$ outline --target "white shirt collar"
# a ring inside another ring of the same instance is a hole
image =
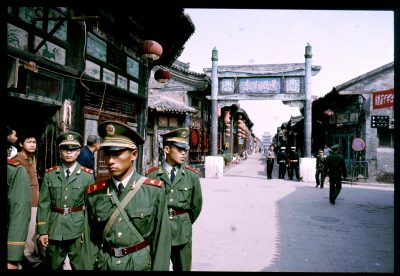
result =
[[[76,162],[75,161],[74,165],[68,168],[67,167],[63,165],[63,167],[65,175],[66,175],[66,170],[68,169],[70,171],[70,175],[72,175],[73,172],[77,166],[78,163]]]
[[[118,191],[118,187],[119,183],[122,183],[124,185],[124,189],[126,187],[128,183],[134,172],[134,169],[124,180],[120,181],[116,179],[113,177],[112,179],[114,183],[114,184]]]

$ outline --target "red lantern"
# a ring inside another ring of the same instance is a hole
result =
[[[334,111],[328,108],[328,109],[324,111],[324,116],[326,117],[330,117],[334,115]]]
[[[142,44],[142,54],[144,58],[154,60],[152,61],[159,59],[163,52],[163,48],[162,47],[158,42],[151,40],[144,40]]]
[[[161,83],[165,83],[169,81],[170,80],[172,75],[169,71],[164,71],[166,70],[159,69],[154,73],[154,77],[157,81]]]

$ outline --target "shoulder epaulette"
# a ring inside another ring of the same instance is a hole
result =
[[[198,173],[197,169],[194,168],[188,165],[185,165],[185,169],[186,168],[197,174]]]
[[[145,176],[146,175],[159,169],[160,166],[158,165],[159,166],[155,166],[149,169],[145,172]]]
[[[164,181],[150,178],[146,178],[143,183],[144,184],[156,186],[161,188],[164,184]]]
[[[56,169],[60,166],[57,165],[55,166],[54,166],[45,170],[45,173],[52,171],[55,169]]]
[[[12,159],[7,159],[7,163],[13,166],[18,167],[16,166],[20,165],[20,162]]]
[[[90,194],[97,191],[105,189],[107,186],[108,188],[107,181],[100,181],[102,182],[97,182],[88,186],[86,190],[86,194]]]
[[[86,172],[90,174],[93,174],[93,170],[83,166],[81,166],[81,170]]]

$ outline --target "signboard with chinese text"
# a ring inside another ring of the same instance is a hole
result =
[[[272,93],[280,93],[281,89],[281,82],[280,78],[241,78],[239,82],[239,93],[242,94],[255,93],[253,94]]]
[[[373,93],[373,109],[389,108],[393,108],[394,102],[394,89],[390,89],[388,90],[387,90],[376,92]]]

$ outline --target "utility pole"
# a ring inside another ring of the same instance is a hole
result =
[[[212,64],[211,87],[211,156],[217,156],[218,130],[218,104],[217,100],[218,92],[218,52],[216,48],[214,47],[212,51],[212,58],[211,56]]]
[[[311,92],[312,62],[312,48],[308,42],[305,48],[305,94],[304,115],[305,113],[304,122],[304,132],[305,152],[305,157],[311,157],[311,139],[312,123]]]

